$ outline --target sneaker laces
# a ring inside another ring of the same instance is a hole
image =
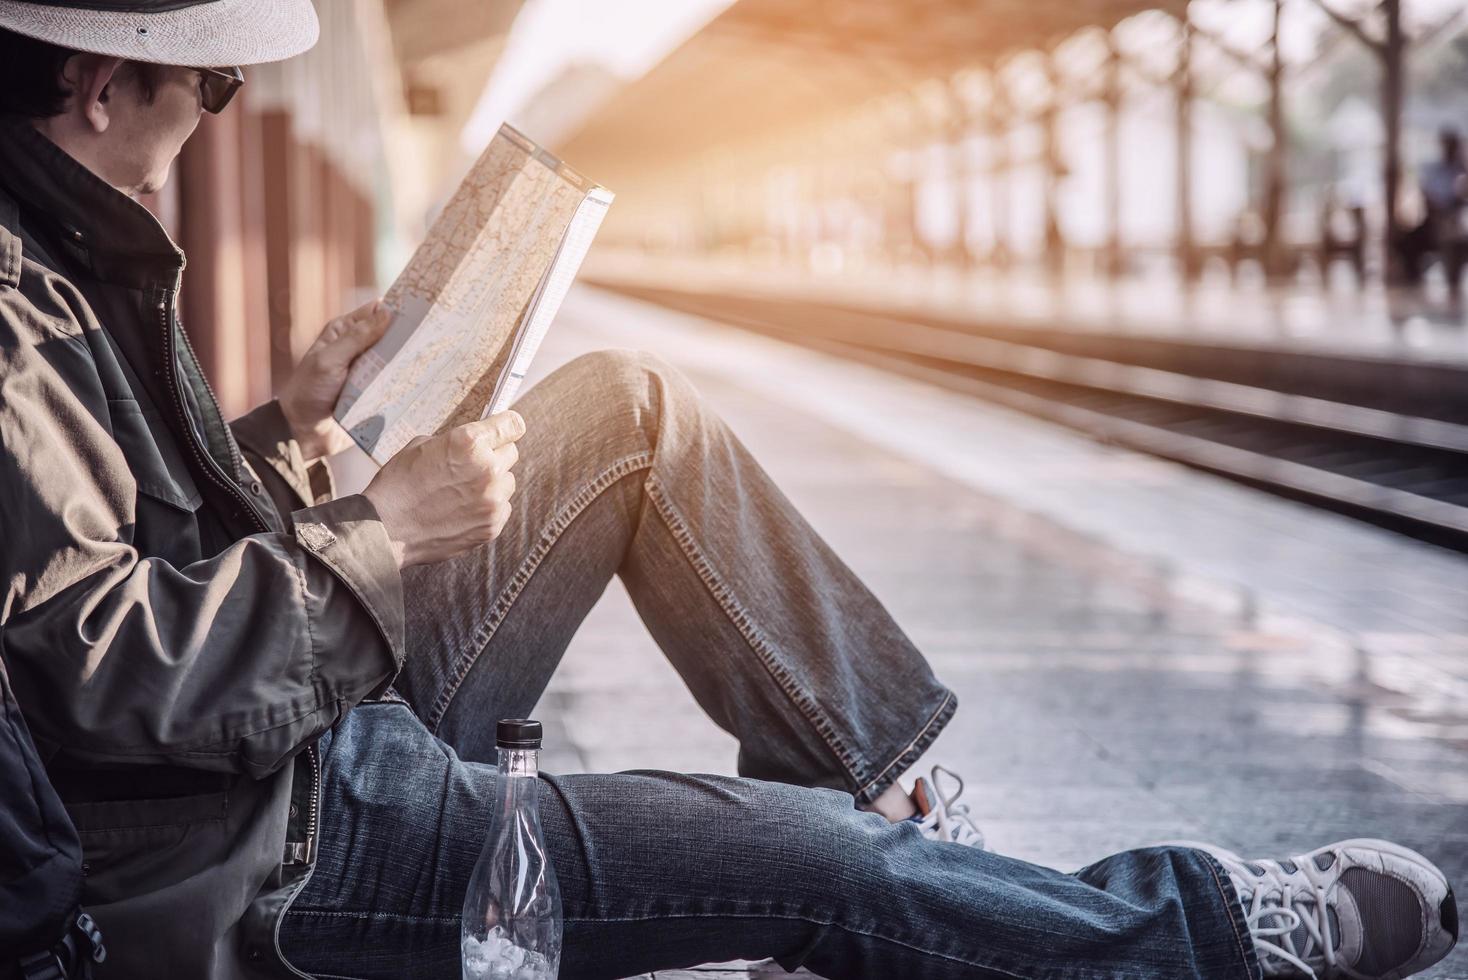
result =
[[[964,782],[956,773],[944,767],[935,765],[930,772],[930,781],[939,798],[928,814],[916,821],[923,835],[928,838],[982,849],[986,848],[984,836],[972,819],[968,804],[958,802],[964,791]],[[940,774],[952,780],[956,785],[951,793],[945,793]]]
[[[1336,951],[1331,942],[1325,888],[1312,883],[1302,888],[1275,860],[1248,861],[1244,867],[1229,867],[1245,911],[1246,922],[1261,959],[1272,957],[1299,970],[1304,976],[1318,980],[1317,968],[1326,976],[1357,975],[1336,963]],[[1302,932],[1303,947],[1297,948],[1295,938],[1296,932]]]

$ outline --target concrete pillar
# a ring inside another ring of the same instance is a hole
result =
[[[992,243],[989,256],[990,263],[999,268],[1006,268],[1013,258],[1010,237],[1010,194],[1009,181],[1011,166],[1009,139],[1009,112],[997,72],[993,77],[995,92],[989,103],[987,126],[990,144],[989,175],[990,209],[992,225]]]
[[[1283,272],[1281,226],[1286,194],[1287,139],[1283,107],[1283,59],[1279,35],[1283,0],[1274,0],[1270,49],[1270,63],[1266,74],[1269,88],[1268,111],[1267,117],[1271,135],[1271,143],[1265,162],[1265,179],[1263,209],[1264,239],[1262,252],[1265,271],[1272,276]]]
[[[1043,187],[1044,253],[1045,264],[1052,273],[1061,271],[1064,261],[1064,241],[1059,227],[1058,208],[1058,191],[1063,169],[1059,143],[1060,78],[1052,54],[1046,59],[1046,68],[1050,84],[1050,96],[1042,112],[1044,172]]]
[[[966,142],[970,132],[970,122],[968,106],[954,78],[950,77],[947,82],[947,126],[945,141],[950,157],[950,166],[954,184],[954,196],[956,239],[953,250],[953,256],[960,268],[969,268],[972,264],[972,252],[969,245],[970,217],[972,200]]]
[[[905,261],[928,265],[932,258],[927,243],[923,240],[918,222],[920,182],[925,162],[926,146],[930,133],[921,99],[914,92],[904,94],[905,122],[899,137],[908,155],[908,169],[902,188],[902,199],[900,203],[899,234]]]
[[[1108,53],[1106,63],[1103,93],[1104,121],[1104,148],[1106,163],[1104,197],[1106,220],[1106,236],[1103,265],[1104,272],[1110,276],[1119,276],[1123,271],[1123,262],[1121,236],[1121,179],[1120,120],[1122,100],[1122,60],[1114,36],[1107,34]]]
[[[313,144],[299,138],[294,142],[290,161],[291,257],[292,306],[290,343],[293,363],[302,355],[327,319],[326,236],[322,221],[319,149]]]
[[[264,264],[252,262],[247,252],[262,243],[249,234],[245,187],[261,179],[256,158],[242,137],[243,103],[218,116],[206,116],[186,146],[178,164],[181,246],[189,257],[181,301],[183,323],[227,417],[241,414],[252,406],[253,397],[266,385],[267,363],[252,362],[253,347],[247,334],[253,326],[264,329],[263,321],[251,324],[255,285],[247,272]]]
[[[1383,188],[1385,211],[1383,238],[1384,269],[1388,282],[1401,281],[1402,270],[1395,254],[1394,244],[1397,232],[1397,197],[1400,184],[1400,150],[1404,88],[1404,69],[1406,42],[1401,23],[1401,0],[1383,0],[1381,7],[1386,21],[1386,37],[1381,49],[1383,65],[1382,78],[1382,111],[1384,126]]]
[[[262,143],[263,117],[247,102],[240,107],[241,157],[241,274],[243,281],[246,362],[245,395],[248,406],[252,407],[269,399],[274,393],[271,359],[271,338],[269,329],[268,294],[263,286],[267,281],[265,204],[268,192],[265,180]]]
[[[283,108],[262,113],[261,128],[262,150],[266,183],[270,190],[266,197],[264,211],[267,313],[270,339],[270,362],[272,385],[276,390],[288,378],[294,364],[292,338],[293,313],[292,200],[295,191],[292,179],[295,144],[290,115]]]
[[[1181,24],[1181,33],[1175,77],[1176,189],[1177,240],[1176,247],[1179,268],[1185,279],[1195,278],[1200,270],[1196,246],[1192,202],[1193,169],[1192,164],[1192,114],[1194,91],[1191,59],[1193,39],[1191,26],[1185,9]]]

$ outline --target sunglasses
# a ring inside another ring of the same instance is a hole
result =
[[[224,68],[196,68],[192,69],[202,77],[201,91],[202,107],[209,112],[217,115],[227,106],[238,90],[244,83],[244,76],[240,67],[226,67]]]

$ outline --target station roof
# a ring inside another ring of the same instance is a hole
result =
[[[1144,9],[1183,9],[1186,0],[740,0],[710,26],[716,32],[740,35],[756,43],[812,46],[858,58],[878,58],[930,74],[935,71],[991,62],[1016,49],[1043,48],[1083,28],[1093,26],[1108,27]]]
[[[392,55],[403,90],[403,101],[412,118],[415,143],[412,150],[399,150],[420,159],[425,181],[436,188],[440,181],[456,180],[465,165],[460,137],[504,49],[512,25],[525,0],[477,0],[471,4],[458,0],[384,0],[382,9],[391,38]]]
[[[384,5],[399,60],[406,65],[455,52],[488,40],[503,40],[524,0],[487,0],[466,4],[459,0],[385,0]]]
[[[1187,0],[739,0],[650,72],[609,101],[560,150],[577,165],[614,179],[619,166],[650,154],[687,155],[790,127],[959,68],[991,65],[1017,50],[1045,49],[1085,27],[1108,27],[1146,9],[1182,11]]]

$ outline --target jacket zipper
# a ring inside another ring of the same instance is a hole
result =
[[[306,870],[282,904],[273,924],[272,939],[276,960],[294,975],[309,980],[313,980],[312,976],[297,969],[286,957],[280,944],[280,930],[285,917],[314,874],[316,853],[317,829],[321,783],[321,766],[317,742],[307,749],[307,761],[312,774],[312,792],[308,808],[306,842],[304,846]],[[288,855],[294,845],[287,843]]]
[[[198,445],[198,436],[189,420],[179,376],[179,363],[176,337],[182,337],[191,355],[193,350],[186,336],[173,329],[173,310],[181,275],[176,273],[175,286],[172,291],[165,291],[163,301],[158,304],[164,334],[166,371],[174,408],[184,435],[184,441],[190,448],[196,461],[215,484],[241,505],[258,531],[268,533],[271,529],[256,510],[253,503],[206,450]],[[218,403],[208,382],[204,377],[206,390],[212,400]]]
[[[219,487],[241,505],[258,531],[267,533],[271,530],[256,510],[254,504],[221,469],[218,463],[198,442],[198,436],[189,420],[181,386],[176,338],[180,336],[192,356],[192,348],[186,335],[173,329],[174,303],[182,280],[180,272],[175,274],[175,284],[173,290],[165,290],[163,300],[158,304],[164,336],[165,368],[173,403],[186,443],[203,471]],[[307,748],[307,761],[311,774],[311,786],[306,829],[306,840],[303,845],[287,844],[284,864],[305,863],[307,872],[282,909],[281,918],[304,886],[314,868],[321,790],[321,764],[318,744],[314,742]],[[279,919],[277,919],[274,938],[277,958],[289,967],[279,947]],[[301,846],[300,862],[290,861],[290,852],[294,846]],[[217,401],[208,380],[204,377],[205,390],[217,406]],[[290,966],[293,973],[304,976]]]
[[[311,775],[311,793],[307,805],[307,816],[305,828],[305,840],[301,842],[286,841],[283,862],[286,866],[309,864],[315,861],[321,777],[321,764],[317,742],[313,742],[307,749],[305,756]]]
[[[312,777],[312,791],[309,805],[306,829],[307,847],[307,863],[314,866],[318,836],[317,829],[321,782],[321,763],[317,741],[308,746],[307,757]]]

